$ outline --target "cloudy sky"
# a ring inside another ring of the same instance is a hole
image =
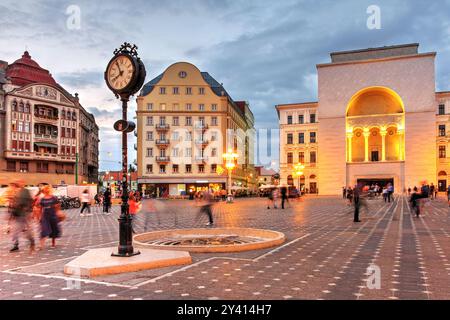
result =
[[[317,81],[315,64],[329,62],[329,52],[414,42],[420,42],[420,52],[436,51],[436,90],[450,90],[450,0],[422,1],[390,0],[318,1],[284,0],[276,1],[254,0],[130,0],[126,1],[0,0],[0,60],[12,62],[20,57],[24,50],[28,49],[33,58],[43,67],[50,70],[57,81],[72,93],[78,92],[83,106],[95,115],[101,129],[100,164],[102,170],[120,169],[119,135],[111,129],[114,120],[120,117],[120,104],[106,87],[103,80],[103,71],[114,49],[125,41],[137,44],[147,70],[147,81],[157,76],[168,66],[177,61],[189,61],[222,82],[234,100],[248,100],[256,117],[256,128],[278,128],[275,104],[317,100]],[[381,29],[368,29],[367,24],[369,5],[377,5],[381,10]],[[71,5],[81,12],[79,29],[70,18]],[[271,158],[278,158],[277,137],[274,137]],[[130,149],[131,161],[135,158],[135,151]],[[133,113],[136,106],[134,100],[131,107]],[[267,151],[260,150],[263,159]],[[129,139],[134,143],[134,135]]]

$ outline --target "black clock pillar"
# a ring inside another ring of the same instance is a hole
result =
[[[122,195],[121,213],[119,219],[119,244],[117,253],[112,253],[113,256],[128,257],[140,254],[140,251],[134,251],[132,240],[133,233],[132,222],[133,217],[129,213],[129,207],[128,202],[129,198],[128,183],[128,159],[127,155],[128,149],[127,134],[133,131],[135,127],[134,123],[127,120],[127,110],[129,98],[137,92],[142,87],[146,74],[145,66],[137,55],[137,47],[128,43],[124,43],[120,48],[114,51],[114,56],[109,63],[105,73],[105,79],[108,86],[122,103],[122,119],[117,121],[114,125],[115,130],[122,132],[122,179],[121,183]],[[132,77],[125,77],[123,73],[127,70],[121,70],[117,61],[120,56],[121,60],[124,57],[130,61],[133,67]],[[122,77],[120,84],[125,83],[125,87],[118,88],[116,79]],[[116,65],[118,70],[110,72],[112,65]],[[120,73],[113,73],[118,71]]]

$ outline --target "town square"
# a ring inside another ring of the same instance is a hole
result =
[[[274,303],[291,303],[308,300],[357,301],[450,300],[450,134],[450,42],[449,1],[443,0],[428,4],[405,0],[401,6],[388,1],[260,1],[171,0],[166,2],[133,0],[126,4],[113,0],[100,3],[87,1],[27,0],[19,3],[7,0],[0,2],[0,174],[0,300],[67,301],[170,301],[175,304],[170,313],[180,319],[241,315],[263,317],[279,315],[281,308]],[[217,308],[214,301],[233,301]]]

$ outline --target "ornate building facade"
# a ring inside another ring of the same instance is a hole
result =
[[[217,81],[206,72],[202,72],[194,65],[183,61],[170,66],[160,75],[146,84],[137,99],[137,161],[139,186],[145,191],[153,193],[159,196],[178,195],[184,192],[206,188],[224,188],[227,182],[227,175],[222,154],[230,148],[238,153],[237,166],[233,171],[232,178],[233,185],[252,188],[256,188],[256,173],[254,169],[253,151],[255,135],[253,115],[247,102],[235,102]]]
[[[280,141],[283,141],[280,148],[280,162],[282,182],[292,184],[293,165],[303,158],[306,166],[304,179],[315,177],[318,194],[340,194],[342,186],[352,186],[358,183],[393,183],[397,193],[402,192],[409,187],[420,186],[422,181],[437,184],[440,190],[445,190],[448,184],[449,163],[447,156],[448,141],[447,137],[450,92],[435,92],[435,52],[425,53],[418,53],[418,44],[409,44],[386,47],[331,53],[331,63],[317,64],[319,89],[318,102],[311,103],[277,106],[280,122]],[[314,110],[315,126],[298,123],[297,114],[305,109]],[[294,135],[304,130],[308,131],[304,139],[314,139],[314,143],[305,141],[297,144]],[[310,154],[314,151],[316,163],[312,166],[311,160],[300,156],[299,153]]]
[[[13,178],[23,178],[28,185],[36,185],[40,183],[59,184],[71,184],[97,181],[98,160],[96,155],[84,156],[83,149],[86,144],[91,145],[91,150],[98,150],[98,128],[92,115],[88,114],[78,102],[78,96],[72,96],[57,83],[48,71],[42,68],[32,59],[27,51],[22,57],[4,68],[4,80],[1,89],[3,93],[2,103],[4,118],[4,124],[1,128],[2,143],[0,143],[0,185],[4,185]],[[87,125],[92,132],[88,135],[82,135],[82,125],[79,119],[84,117],[88,118]],[[85,163],[89,165],[87,169],[83,168]]]

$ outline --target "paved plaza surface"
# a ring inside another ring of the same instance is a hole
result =
[[[233,204],[219,203],[214,206],[215,227],[249,227],[276,230],[286,234],[286,242],[279,247],[249,252],[215,254],[192,254],[193,264],[82,280],[65,276],[62,271],[65,264],[89,249],[115,246],[118,242],[118,219],[120,207],[115,206],[111,215],[102,215],[99,208],[93,208],[94,216],[80,217],[77,209],[68,210],[69,217],[63,224],[63,235],[54,249],[49,248],[32,254],[28,253],[26,240],[21,240],[21,252],[9,253],[11,242],[9,236],[5,234],[6,212],[0,208],[0,299],[204,299],[388,299],[450,299],[450,209],[444,198],[433,200],[423,216],[418,218],[411,215],[406,197],[397,197],[393,203],[385,203],[381,200],[368,200],[368,210],[361,215],[362,222],[354,224],[352,209],[344,200],[336,197],[319,197],[309,196],[299,201],[291,201],[288,209],[266,209],[266,199],[259,198],[237,199]],[[206,216],[197,217],[198,208],[189,200],[157,200],[158,213],[148,214],[148,230],[200,227],[205,227]],[[381,281],[379,289],[367,287],[367,268],[373,264],[380,270]],[[137,232],[142,232],[146,213],[138,215]]]

